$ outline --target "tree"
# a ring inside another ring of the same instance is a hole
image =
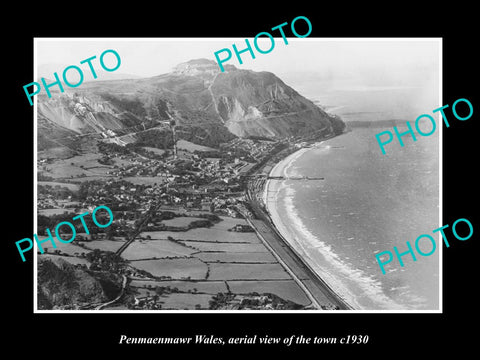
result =
[[[161,295],[164,294],[165,290],[165,287],[159,286],[157,286],[155,290],[155,291],[157,295]]]
[[[116,231],[112,228],[114,227],[109,227],[109,229],[107,229],[106,234],[106,239],[109,240],[113,240],[116,233]]]

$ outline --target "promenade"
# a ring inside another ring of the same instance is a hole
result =
[[[251,196],[250,191],[248,191],[248,197],[251,208],[257,219],[250,218],[245,216],[250,225],[254,228],[261,239],[274,255],[278,259],[307,295],[312,301],[312,307],[319,309],[323,308],[328,309],[351,310],[352,308],[331,289],[300,257],[290,246],[278,232],[268,216],[260,206],[257,201],[255,196]]]

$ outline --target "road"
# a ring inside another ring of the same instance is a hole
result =
[[[136,238],[142,231],[143,226],[147,223],[158,208],[159,208],[161,204],[159,201],[159,203],[155,205],[151,205],[150,209],[147,212],[142,220],[138,225],[137,228],[132,236],[117,250],[115,254],[118,256],[122,256],[121,255],[126,249]]]
[[[286,270],[295,281],[305,293],[310,300],[313,307],[317,309],[322,309],[320,304],[315,297],[310,291],[304,284],[301,279],[298,278],[296,272],[293,271],[289,266],[278,254],[271,246],[269,241],[266,240],[264,235],[266,232],[257,225],[259,224],[254,224],[252,220],[247,217],[245,217],[246,220],[251,227],[255,229],[257,235],[262,241],[267,248],[273,255],[277,260]]]
[[[120,299],[123,295],[127,282],[127,277],[124,275],[122,275],[123,279],[122,286],[122,288],[118,296],[114,299],[110,301],[99,305],[95,307],[95,310],[100,310],[104,307],[114,303]]]
[[[341,298],[311,269],[291,247],[277,231],[273,224],[270,224],[270,219],[260,207],[256,201],[249,194],[250,204],[253,212],[259,219],[246,218],[249,223],[256,231],[262,240],[287,270],[312,301],[313,306],[320,308],[319,304],[325,305],[332,304],[342,310],[350,310],[353,308]]]

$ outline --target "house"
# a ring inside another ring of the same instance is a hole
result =
[[[228,208],[226,209],[228,214],[231,217],[235,217],[233,218],[239,217],[238,213],[234,210],[232,208]]]

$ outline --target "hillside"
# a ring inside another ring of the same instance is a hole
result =
[[[51,100],[43,93],[38,97],[39,150],[63,144],[68,145],[80,139],[88,138],[108,139],[122,145],[135,141],[147,146],[166,148],[171,146],[171,126],[175,126],[177,137],[200,145],[215,147],[236,137],[258,136],[276,138],[307,135],[318,130],[325,135],[342,132],[344,125],[340,120],[327,114],[271,73],[237,69],[229,65],[222,74],[213,60],[197,59],[179,65],[170,73],[148,78],[124,80],[96,81],[85,83],[74,89],[66,87],[63,94],[53,88]]]
[[[219,74],[212,86],[212,92],[214,96],[218,113],[230,131],[238,136],[244,137],[249,136],[261,136],[279,138],[291,136],[306,135],[312,132],[324,129],[328,133],[333,132],[332,123],[336,120],[325,113],[312,102],[303,97],[273,74],[268,72],[255,72],[247,70],[238,70],[223,74]]]
[[[114,297],[119,291],[119,285],[108,279],[99,279],[94,277],[85,270],[78,268],[64,260],[60,258],[55,258],[45,259],[39,256],[38,261],[38,309],[64,308],[82,303],[100,303],[105,302]]]

